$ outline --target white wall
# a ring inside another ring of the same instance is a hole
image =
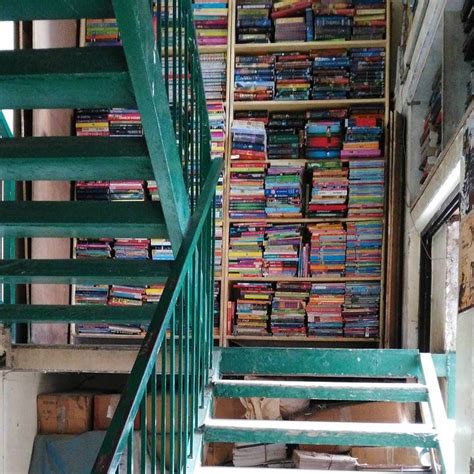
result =
[[[14,47],[14,22],[0,22],[0,50],[12,50]],[[3,110],[4,114],[7,121],[11,129],[13,129],[13,110]]]

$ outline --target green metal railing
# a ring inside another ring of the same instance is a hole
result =
[[[163,0],[151,3],[150,20],[155,17],[155,57],[160,57],[169,104],[191,210],[191,217],[173,267],[114,416],[93,469],[95,473],[117,472],[119,466],[125,466],[128,473],[136,469],[140,472],[184,472],[190,463],[198,457],[202,445],[198,440],[199,412],[204,407],[213,347],[214,229],[214,196],[223,160],[210,161],[211,139],[203,84],[193,24],[191,1],[173,2]],[[137,416],[140,421],[140,431],[134,432],[134,423]],[[122,20],[118,17],[119,29]]]

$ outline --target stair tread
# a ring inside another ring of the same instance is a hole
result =
[[[423,447],[434,448],[438,446],[437,441],[437,433],[432,427],[422,424],[396,423],[325,422],[311,421],[249,420],[221,419],[207,418],[203,427],[204,435],[206,442],[239,442],[304,444],[325,445],[384,446]]]
[[[153,201],[135,202],[82,201],[23,201],[19,202],[0,202],[0,235],[14,237],[81,237],[85,238],[108,237],[139,238],[166,238],[167,234],[161,204]]]
[[[211,474],[215,473],[220,474],[228,472],[231,473],[235,472],[241,474],[262,474],[262,467],[236,467],[214,466],[200,466],[194,470],[195,474],[203,473],[204,474],[208,473]],[[270,468],[264,467],[264,474],[294,474],[299,469],[285,468]],[[329,470],[309,469],[304,469],[304,474],[327,474]],[[347,474],[348,470],[342,471],[330,469],[330,474]],[[385,474],[388,472],[370,470],[370,474]]]
[[[92,259],[34,259],[0,260],[0,283],[57,283],[98,284],[102,283],[139,285],[143,284],[164,283],[170,273],[172,262],[166,261],[140,260]]]
[[[266,380],[256,379],[258,380],[219,380],[214,383],[214,395],[218,397],[267,397],[290,398],[310,398],[324,400],[349,400],[372,401],[396,401],[405,402],[410,401],[415,402],[427,400],[427,387],[417,383],[392,383],[368,382],[288,381]]]
[[[100,48],[65,48],[0,51],[0,108],[7,109],[29,108],[33,109],[40,108],[119,107],[132,107],[136,104],[123,49],[122,47],[102,47]]]
[[[44,322],[53,323],[66,321],[70,323],[79,322],[88,322],[145,323],[150,321],[156,310],[158,304],[145,304],[141,306],[125,306],[95,305],[38,305],[17,304],[13,305],[0,305],[0,320],[4,323],[21,323]]]
[[[96,0],[92,1],[76,0],[49,0],[45,2],[39,2],[36,0],[23,0],[20,2],[14,2],[6,1],[0,3],[0,21],[27,21],[38,20],[97,18],[114,18],[114,11],[112,5],[111,0]]]
[[[0,179],[7,180],[113,180],[127,179],[154,179],[153,173],[146,143],[144,138],[126,137],[31,137],[0,140]]]

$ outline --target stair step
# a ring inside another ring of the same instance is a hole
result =
[[[46,20],[96,18],[112,18],[115,16],[111,0],[95,0],[91,1],[77,0],[48,0],[44,2],[38,2],[38,0],[22,0],[17,2],[13,1],[0,2],[0,21],[19,21]]]
[[[243,420],[217,419],[210,418],[206,420],[203,429],[205,442],[283,443],[290,444],[331,445],[374,446],[421,447],[433,448],[437,447],[437,434],[431,427],[421,424],[369,423],[325,422],[301,421]]]
[[[262,469],[264,470],[264,474],[295,474],[298,469],[284,468],[273,468],[251,467],[235,467],[213,466],[198,466],[193,472],[196,474],[224,474],[228,472],[230,474],[234,473],[243,474],[262,474]],[[304,474],[327,474],[329,470],[309,469],[304,469]],[[342,471],[330,469],[330,474],[347,474],[348,470]],[[370,474],[387,474],[387,471],[378,471],[370,470]]]
[[[0,305],[0,321],[5,324],[42,322],[47,323],[58,323],[62,322],[77,323],[81,322],[108,323],[148,323],[153,316],[157,308],[157,304],[147,304],[140,306],[117,307],[105,305],[37,305],[20,304],[16,305]]]
[[[167,238],[167,231],[160,202],[146,201],[142,202],[76,201],[23,201],[19,202],[0,202],[0,236],[11,237],[75,237],[90,238],[111,237],[134,238]]]
[[[144,138],[96,137],[37,137],[32,138],[13,138],[0,140],[0,180],[124,180],[132,179],[143,180],[154,179],[153,173],[147,147]]]
[[[120,107],[135,107],[134,95],[123,50],[121,47],[103,47],[99,48],[71,48],[0,51],[0,109],[30,109]]]
[[[248,397],[287,398],[299,398],[323,400],[408,402],[420,402],[427,401],[427,386],[415,383],[377,383],[347,382],[328,382],[256,380],[218,380],[214,386],[213,393],[215,397],[233,398]]]
[[[0,260],[0,283],[21,284],[37,283],[64,284],[110,284],[139,285],[165,283],[171,268],[171,262],[147,260],[85,259],[69,259],[65,260],[57,259],[52,260],[46,259],[19,259],[15,260]]]

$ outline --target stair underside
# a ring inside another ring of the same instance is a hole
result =
[[[120,202],[98,201],[24,201],[20,202],[0,202],[0,235],[6,237],[69,237],[92,238],[110,237],[135,238],[167,238],[168,234],[164,220],[161,204],[157,202]]]
[[[35,137],[31,138],[15,138],[0,140],[0,180],[7,180],[107,180],[147,180],[154,179],[153,172],[146,143],[144,138],[98,137]]]
[[[95,18],[114,18],[114,12],[111,0],[48,0],[44,1],[32,0],[22,0],[20,1],[4,1],[0,3],[0,21],[27,21],[44,19],[47,20],[70,19]]]
[[[41,283],[54,284],[105,284],[140,285],[164,283],[170,273],[171,263],[151,260],[86,259],[50,260],[37,259],[33,260],[18,260],[0,260],[0,283],[19,284]]]
[[[68,48],[0,51],[0,109],[47,109],[60,108],[135,107],[135,99],[123,47],[101,47],[99,48]]]

